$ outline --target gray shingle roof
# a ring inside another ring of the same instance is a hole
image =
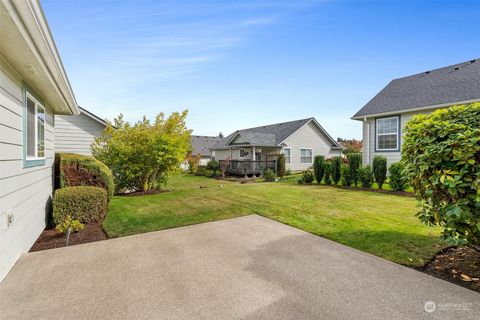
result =
[[[360,110],[352,117],[355,118],[379,114],[432,106],[437,105],[454,103],[462,101],[475,100],[480,100],[480,59],[476,59],[454,65],[441,68],[393,80]]]
[[[230,140],[232,140],[238,133],[246,139],[248,140],[251,145],[260,146],[277,146],[280,144],[297,130],[308,122],[316,119],[312,118],[304,119],[257,127],[238,130],[227,136],[212,147],[212,149],[218,149],[225,148]],[[321,128],[326,134],[328,138],[332,140],[332,145],[337,143]]]
[[[191,136],[192,154],[195,155],[199,154],[202,156],[210,156],[210,147],[219,142],[219,141],[223,139],[217,136],[204,136],[193,135]]]

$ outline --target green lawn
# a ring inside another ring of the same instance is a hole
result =
[[[108,215],[103,226],[110,237],[115,237],[241,216],[251,214],[257,214],[276,220],[312,233],[405,265],[420,266],[424,264],[439,250],[445,246],[439,237],[439,229],[427,227],[421,224],[415,216],[416,209],[415,198],[396,196],[363,191],[354,191],[318,185],[297,185],[286,182],[245,184],[219,181],[208,178],[189,175],[179,175],[171,178],[167,188],[172,191],[155,195],[132,197],[114,197],[111,202]]]

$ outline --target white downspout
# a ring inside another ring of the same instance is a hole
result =
[[[255,161],[256,159],[255,150],[256,152],[255,146],[253,146],[252,149],[252,160]]]
[[[366,117],[365,116],[364,121],[366,122],[367,134],[365,138],[364,136],[364,140],[363,142],[365,147],[366,159],[366,165],[369,165],[370,163],[370,124]]]

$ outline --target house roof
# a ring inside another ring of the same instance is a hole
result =
[[[426,109],[450,105],[458,103],[465,103],[480,100],[480,59],[475,59],[469,61],[397,79],[393,80],[360,110],[351,119],[360,119],[366,116],[373,116],[407,111],[413,111],[419,109]]]
[[[233,139],[239,135],[249,142],[248,144],[256,146],[278,146],[296,131],[309,122],[313,121],[319,128],[332,142],[332,146],[335,148],[341,148],[336,142],[320,125],[313,117],[309,118],[274,124],[245,129],[238,130],[229,135],[210,148],[215,149],[220,149],[228,147]]]
[[[195,155],[199,154],[202,156],[210,156],[210,147],[219,142],[219,141],[223,139],[217,136],[206,136],[193,135],[191,136],[192,154]]]
[[[79,107],[81,113],[82,113],[94,120],[106,127],[108,124],[107,122],[89,111],[81,107]]]

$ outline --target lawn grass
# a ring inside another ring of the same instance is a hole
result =
[[[414,266],[422,266],[438,251],[445,246],[439,237],[440,229],[423,226],[415,216],[417,209],[413,198],[362,191],[349,190],[317,185],[298,185],[281,182],[272,183],[241,184],[233,182],[226,182],[185,174],[172,177],[167,188],[173,191],[154,195],[131,197],[114,197],[111,202],[108,215],[102,226],[110,237],[115,237],[181,226],[251,214],[258,214],[284,223],[306,231],[344,244],[398,263]]]

